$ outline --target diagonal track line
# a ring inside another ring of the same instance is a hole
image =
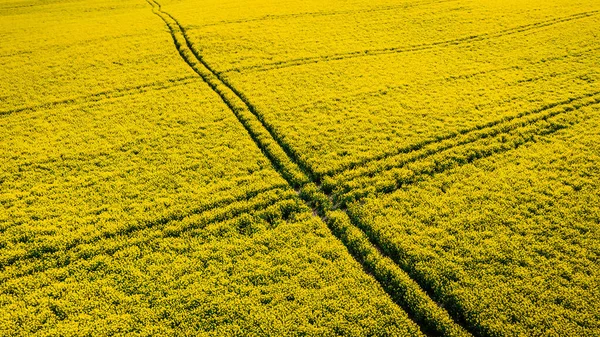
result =
[[[431,294],[423,290],[415,280],[410,278],[407,272],[394,263],[366,237],[350,219],[346,213],[334,210],[329,203],[329,196],[321,190],[312,170],[301,161],[298,156],[283,140],[255,109],[245,96],[238,91],[208,65],[193,47],[184,29],[174,17],[163,11],[160,4],[154,0],[146,0],[152,7],[154,13],[164,21],[168,28],[181,57],[221,98],[238,119],[253,140],[281,176],[300,193],[300,195],[313,210],[313,214],[320,216],[334,234],[347,248],[351,254],[379,283],[392,299],[397,304],[420,326],[422,331],[433,336],[467,336],[471,335],[458,321],[455,316],[451,316],[441,305],[433,300]]]
[[[95,102],[101,101],[106,99],[123,97],[135,94],[158,90],[165,90],[177,86],[193,83],[197,79],[193,76],[188,76],[160,82],[149,83],[135,86],[122,88],[94,93],[90,95],[70,98],[29,106],[22,107],[3,111],[0,111],[0,117],[26,111],[35,111],[46,108],[51,108],[59,106]]]
[[[566,114],[582,107],[592,106],[600,104],[600,96],[596,96],[578,104],[574,107],[570,106],[563,106],[535,119],[522,122],[512,128],[477,138],[473,141],[446,148],[441,148],[431,153],[417,154],[388,170],[364,179],[353,180],[335,192],[334,199],[339,202],[341,207],[346,207],[351,203],[370,195],[385,194],[391,193],[401,188],[415,184],[426,178],[469,163],[478,160],[515,149],[527,143],[535,141],[535,136],[550,135],[568,126],[561,122],[555,123],[551,118]],[[413,163],[417,163],[416,168],[409,166]],[[446,153],[448,157],[438,156]]]
[[[546,105],[514,116],[499,120],[477,127],[431,141],[424,142],[386,154],[377,158],[365,161],[353,166],[351,170],[343,170],[328,183],[327,189],[334,189],[342,183],[365,176],[371,177],[378,173],[391,169],[401,167],[413,162],[427,158],[443,151],[476,142],[482,139],[493,137],[541,120],[545,120],[558,114],[566,112],[557,108],[573,105],[582,105],[595,104],[600,97],[600,92],[593,92]]]
[[[155,240],[186,235],[195,236],[209,226],[221,223],[229,223],[244,219],[249,213],[268,221],[270,216],[264,213],[275,208],[287,212],[285,216],[289,216],[301,209],[293,205],[299,203],[304,205],[293,192],[288,190],[287,193],[281,193],[277,196],[257,201],[248,200],[240,207],[236,202],[220,207],[207,210],[203,213],[191,214],[174,223],[168,222],[161,226],[158,231],[143,232],[143,230],[158,229],[153,227],[139,228],[134,232],[127,232],[108,235],[102,235],[95,238],[97,240],[81,242],[76,246],[66,249],[58,250],[49,254],[49,259],[35,259],[41,264],[32,266],[28,264],[19,269],[20,266],[6,273],[0,275],[0,283],[58,268],[64,267],[74,261],[81,259],[88,260],[100,254],[112,255],[116,252],[130,246],[130,239],[137,237],[136,244],[143,242],[151,242]],[[107,246],[105,240],[113,243]],[[89,247],[93,247],[91,252]]]
[[[445,47],[467,43],[478,42],[500,37],[507,36],[571,21],[590,17],[598,14],[600,10],[594,10],[534,23],[515,27],[495,32],[486,33],[430,43],[391,48],[369,49],[357,51],[333,54],[322,56],[300,58],[283,61],[257,65],[232,68],[224,71],[222,73],[241,72],[259,72],[323,62],[337,61],[355,58],[389,54],[414,52],[433,49],[439,47]]]
[[[194,208],[161,216],[157,218],[130,224],[124,227],[103,231],[87,237],[79,237],[60,245],[55,245],[45,242],[36,242],[33,247],[21,253],[3,257],[0,261],[0,271],[18,262],[26,261],[40,258],[61,251],[70,251],[82,245],[91,244],[104,239],[110,239],[122,235],[127,235],[144,230],[161,227],[174,222],[178,222],[193,216],[199,216],[216,210],[222,208],[231,206],[234,210],[230,210],[224,216],[243,213],[255,208],[259,208],[277,201],[286,193],[280,190],[287,188],[287,185],[275,185],[251,191],[235,196],[226,196],[214,202],[205,204]],[[266,201],[260,200],[253,204],[254,199],[259,196],[266,198]],[[243,205],[237,208],[235,207],[238,202],[245,202],[249,205]],[[276,194],[274,196],[268,193]]]

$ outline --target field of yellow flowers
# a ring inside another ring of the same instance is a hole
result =
[[[549,336],[600,336],[600,3],[594,0],[331,0],[74,0],[68,1],[0,0],[0,336]]]

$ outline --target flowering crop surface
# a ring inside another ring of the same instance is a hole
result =
[[[271,165],[233,113],[214,91],[181,59],[168,32],[147,3],[130,1],[3,3],[0,12],[3,37],[2,50],[2,114],[0,118],[1,211],[0,216],[0,336],[212,335],[262,334],[332,334],[363,335],[367,333],[420,336],[419,329],[362,268]]]
[[[371,0],[136,0],[0,1],[0,336],[264,336],[310,335],[403,336],[600,336],[600,3],[595,0]]]

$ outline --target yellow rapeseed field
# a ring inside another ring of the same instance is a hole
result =
[[[68,1],[0,0],[0,336],[600,336],[600,3],[596,0],[328,0],[72,0]]]

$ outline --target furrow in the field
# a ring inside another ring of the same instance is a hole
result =
[[[232,203],[238,200],[249,200],[262,194],[274,190],[287,188],[288,184],[279,184],[266,187],[262,182],[249,185],[246,185],[246,180],[243,176],[242,178],[231,180],[232,185],[225,185],[216,187],[205,192],[213,197],[214,203],[227,204],[230,199]],[[164,215],[165,218],[182,216],[185,214],[198,213],[205,209],[209,209],[212,204],[204,204],[196,207],[180,209],[172,209],[170,215]],[[0,245],[4,245],[9,240],[10,236],[9,231],[13,230],[25,224],[21,222],[12,222],[10,223],[0,223],[0,234],[3,234],[3,240],[0,240]],[[105,176],[93,182],[98,184],[110,181],[111,176]],[[81,185],[81,182],[76,182],[61,184],[65,187],[76,187]],[[231,193],[231,189],[238,189],[240,186],[244,186],[243,193]],[[39,237],[40,233],[31,233],[33,237]],[[26,166],[31,165],[28,163],[22,166]],[[75,163],[74,166],[76,166],[80,163]],[[154,220],[145,220],[151,222]]]
[[[23,107],[2,111],[0,111],[0,116],[5,116],[20,112],[29,111],[33,112],[42,109],[74,104],[79,104],[102,101],[102,100],[129,96],[155,90],[163,90],[182,85],[190,84],[197,80],[195,76],[187,76],[166,81],[150,83],[145,84],[132,87],[121,88],[113,90],[98,92],[90,95],[70,98],[36,105]]]
[[[592,53],[597,53],[600,49],[600,47],[590,47],[577,50],[570,50],[563,54],[525,63],[519,64],[509,65],[482,70],[460,73],[442,77],[422,81],[423,85],[445,83],[451,81],[471,79],[477,78],[483,76],[506,72],[532,67],[538,65],[544,65],[570,58],[587,56]],[[313,108],[321,104],[326,104],[333,100],[344,100],[348,101],[365,97],[373,97],[384,93],[387,94],[396,90],[403,89],[404,85],[386,86],[385,88],[369,89],[362,89],[359,91],[351,92],[341,95],[337,95],[320,99],[312,100],[310,102],[289,106],[289,110],[303,110],[309,108]],[[368,162],[380,159],[395,152],[384,154],[377,157],[366,158],[356,162],[349,163],[328,171],[323,174],[332,176],[340,173],[345,170],[355,167],[363,165]],[[569,71],[560,74],[566,74],[571,75],[573,74]],[[415,108],[407,105],[406,108]]]
[[[8,54],[4,54],[0,55],[0,58],[11,57],[17,56],[21,55],[30,54],[33,52],[31,51],[19,51],[12,53]]]
[[[147,244],[169,238],[185,236],[218,236],[223,230],[223,226],[235,227],[234,229],[244,233],[252,231],[252,225],[257,218],[271,226],[275,226],[277,221],[289,219],[299,212],[308,210],[302,201],[293,193],[286,194],[288,195],[267,201],[255,203],[250,206],[236,208],[234,204],[224,209],[216,209],[208,214],[197,214],[173,223],[166,227],[158,228],[148,228],[135,233],[123,233],[110,237],[103,237],[96,241],[83,244],[70,250],[64,250],[58,251],[42,259],[34,259],[4,270],[0,275],[0,281],[4,282],[21,278],[59,268],[65,268],[84,260],[89,260],[100,255],[112,255],[133,245]]]
[[[154,11],[165,23],[168,27],[178,51],[183,60],[200,76],[223,101],[234,114],[266,157],[272,162],[274,166],[291,185],[297,188],[309,182],[308,178],[299,166],[294,163],[272,134],[254,112],[252,107],[242,95],[213,71],[192,46],[182,26],[169,14],[163,11],[156,1],[148,0]]]
[[[353,218],[349,217],[347,211],[337,210],[330,210],[325,213],[328,225],[332,231],[343,243],[351,253],[361,264],[366,272],[374,277],[393,300],[408,313],[410,318],[417,322],[425,334],[429,336],[478,336],[477,334],[467,329],[463,321],[449,314],[448,310],[438,303],[432,300],[432,293],[424,289],[404,268],[393,261],[388,254],[370,240],[363,229],[359,228]]]
[[[343,15],[365,13],[369,13],[391,11],[401,9],[405,9],[422,6],[456,1],[458,0],[434,0],[432,1],[424,1],[384,6],[373,8],[346,10],[323,11],[273,15],[268,15],[250,19],[230,20],[223,20],[217,22],[191,26],[191,28],[199,28],[224,25],[233,24],[240,24],[244,23],[265,21],[294,19],[304,17],[313,17],[328,16]]]
[[[578,108],[584,106],[597,103],[600,99],[600,92],[596,92],[554,103],[504,119],[470,129],[463,132],[438,139],[434,141],[424,142],[408,148],[404,148],[375,160],[365,162],[348,171],[344,171],[330,179],[326,179],[325,187],[330,190],[350,184],[358,178],[373,178],[380,173],[395,168],[400,168],[408,164],[456,147],[473,143],[485,138],[493,137],[554,116],[565,112],[572,107]]]
[[[509,125],[493,129],[493,132],[485,133],[459,144],[445,146],[440,143],[440,148],[422,151],[406,157],[402,163],[378,174],[365,177],[359,177],[343,184],[335,193],[334,200],[343,207],[366,196],[381,193],[389,193],[403,187],[417,183],[429,177],[472,162],[478,159],[484,158],[515,149],[529,142],[536,141],[536,137],[551,134],[566,127],[575,122],[576,117],[574,112],[583,107],[600,104],[600,96],[598,94],[580,100],[555,106],[544,114],[527,119],[520,120]]]
[[[594,10],[534,23],[515,27],[490,33],[486,33],[430,43],[388,48],[372,49],[320,56],[316,57],[300,58],[266,64],[234,68],[222,71],[222,73],[237,72],[243,72],[241,73],[267,71],[276,69],[292,67],[321,62],[326,62],[343,60],[361,57],[374,56],[388,54],[414,52],[433,49],[434,48],[452,46],[498,38],[547,27],[575,20],[582,19],[594,16],[600,11]]]
[[[425,332],[433,335],[456,336],[469,336],[468,332],[458,323],[408,276],[406,271],[401,270],[389,263],[385,256],[379,253],[377,248],[369,244],[367,236],[351,224],[341,224],[334,216],[329,197],[317,186],[318,182],[309,166],[303,163],[296,152],[273,129],[256,110],[244,95],[237,90],[203,60],[191,43],[182,25],[169,14],[163,11],[159,3],[153,0],[146,0],[153,8],[154,13],[162,19],[168,27],[180,56],[222,99],[235,115],[257,145],[279,173],[290,185],[298,189],[300,196],[311,206],[314,215],[318,215],[347,247],[357,261],[367,269],[396,303],[406,311]],[[363,246],[356,249],[345,234],[353,232],[352,240],[359,240]],[[363,244],[370,245],[366,249]],[[341,225],[345,228],[340,231]]]
[[[215,202],[189,210],[184,213],[173,213],[156,218],[107,229],[97,233],[92,233],[84,237],[78,236],[65,240],[61,238],[50,238],[44,241],[39,241],[14,248],[13,245],[4,244],[5,248],[0,251],[0,267],[5,268],[14,264],[34,259],[39,259],[47,255],[59,252],[71,250],[83,245],[91,244],[100,240],[133,233],[154,228],[163,228],[173,222],[180,222],[186,219],[193,219],[197,217],[204,217],[212,215],[215,220],[243,213],[256,208],[264,207],[278,201],[282,198],[295,194],[292,190],[282,191],[285,186],[274,186],[259,190],[252,191],[236,196],[227,196]],[[11,239],[5,237],[4,240],[8,241]]]

